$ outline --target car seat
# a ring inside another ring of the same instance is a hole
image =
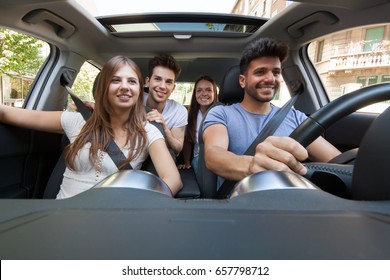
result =
[[[239,66],[235,65],[228,69],[223,78],[221,83],[218,97],[219,101],[210,107],[206,114],[215,106],[227,105],[240,102],[242,101],[244,95],[244,91],[239,82],[240,70]],[[217,176],[209,170],[207,168],[205,164],[204,157],[203,127],[203,121],[200,126],[199,133],[199,152],[198,173],[197,178],[199,185],[201,197],[206,198],[214,198],[216,194],[217,190]]]

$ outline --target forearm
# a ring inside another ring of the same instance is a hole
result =
[[[341,153],[338,149],[331,144],[322,137],[320,136],[307,147],[310,156],[310,160],[314,161],[323,162],[327,162],[337,156]]]
[[[174,196],[182,187],[182,183],[180,175],[176,166],[171,156],[163,139],[160,139],[155,141],[150,145],[149,150],[150,155],[153,163],[156,169],[158,176],[167,184],[171,191]]]
[[[26,109],[26,111],[21,111],[25,109],[22,109],[10,106],[0,105],[0,122],[3,123],[12,125],[17,126],[21,126],[25,125],[25,122],[23,122],[23,112],[28,113]]]
[[[172,195],[174,196],[179,192],[183,185],[181,180],[180,175],[178,175],[172,176],[172,174],[169,176],[165,176],[161,178],[167,185],[171,191]]]
[[[58,111],[40,111],[24,109],[1,105],[0,108],[0,122],[20,127],[37,130],[59,133],[64,133],[60,122],[62,112]]]
[[[177,139],[172,133],[170,129],[166,128],[164,128],[164,137],[167,145],[169,149],[173,150],[176,155],[177,155],[182,151],[183,147],[183,140],[181,139]]]
[[[250,165],[252,160],[252,156],[241,155],[237,155],[233,153],[223,149],[219,147],[213,147],[205,150],[205,159],[206,167],[211,171],[221,177],[231,180],[235,180],[237,181],[242,179],[250,174]]]

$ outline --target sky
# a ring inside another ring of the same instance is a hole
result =
[[[87,9],[96,16],[111,14],[141,13],[148,12],[198,12],[221,13],[230,13],[236,1],[237,0],[162,0],[126,0],[128,1],[120,0],[76,0],[84,5],[88,5]]]

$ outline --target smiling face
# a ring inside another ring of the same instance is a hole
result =
[[[175,72],[170,69],[162,66],[158,66],[153,69],[152,76],[146,79],[146,83],[149,88],[149,92],[150,96],[155,104],[165,103],[175,88]]]
[[[214,92],[213,85],[210,81],[204,80],[200,80],[196,85],[195,89],[196,99],[196,100],[200,106],[201,107],[208,107],[213,103],[214,99]]]
[[[251,61],[244,75],[240,75],[240,84],[244,89],[246,95],[259,102],[268,102],[272,100],[279,89],[281,80],[281,63],[278,57],[260,57]]]
[[[108,93],[108,101],[113,109],[128,109],[132,107],[136,104],[140,94],[140,86],[139,79],[136,72],[127,64],[123,64],[113,75],[109,84]]]

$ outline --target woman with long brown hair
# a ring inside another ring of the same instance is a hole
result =
[[[188,119],[188,124],[186,128],[185,136],[182,154],[183,156],[183,163],[178,165],[178,169],[188,169],[192,168],[197,175],[199,149],[198,138],[198,134],[199,126],[210,106],[217,102],[218,98],[217,91],[217,84],[209,75],[205,75],[198,78],[195,83],[193,92],[189,108]]]
[[[65,149],[66,168],[60,191],[56,198],[65,198],[73,196],[88,189],[106,177],[118,171],[115,164],[107,153],[108,145],[112,138],[126,157],[122,165],[130,163],[133,169],[140,169],[143,161],[150,155],[160,178],[167,184],[173,195],[182,187],[181,179],[174,162],[167,148],[163,137],[159,130],[147,121],[143,101],[143,88],[141,71],[137,65],[129,58],[122,56],[116,56],[109,60],[104,66],[101,72],[95,95],[95,105],[92,115],[86,122],[79,112],[56,112],[29,110],[5,106],[0,106],[0,122],[36,130],[66,134],[70,140],[70,144]]]

